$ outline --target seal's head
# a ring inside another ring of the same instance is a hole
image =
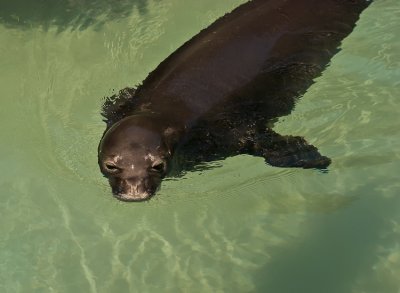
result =
[[[113,193],[116,198],[123,201],[142,201],[150,199],[157,190],[160,185],[162,179],[166,174],[170,157],[172,153],[171,146],[168,142],[168,137],[173,132],[171,127],[160,126],[163,124],[156,120],[146,116],[134,115],[125,118],[116,123],[106,131],[100,143],[98,153],[98,160],[100,169],[104,176],[108,178]]]

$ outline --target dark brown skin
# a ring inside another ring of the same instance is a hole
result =
[[[108,126],[99,146],[99,164],[102,172],[109,180],[114,194],[119,200],[130,201],[148,200],[155,193],[162,180],[170,171],[173,161],[180,169],[187,170],[200,163],[243,153],[264,157],[268,164],[276,166],[326,169],[332,160],[321,155],[315,146],[310,145],[301,137],[281,136],[271,129],[276,119],[291,112],[297,100],[321,73],[338,49],[342,40],[352,31],[361,12],[370,4],[366,0],[253,0],[241,6],[215,22],[177,50],[164,61],[148,76],[137,90],[127,88],[111,98],[104,106],[104,114]]]

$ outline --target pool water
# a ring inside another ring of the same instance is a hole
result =
[[[103,99],[122,88],[140,83],[149,72],[180,45],[216,19],[245,1],[179,0],[94,1],[35,1],[0,1],[0,269],[0,292],[260,292],[283,293],[400,293],[400,74],[400,2],[396,0],[376,0],[363,14],[354,32],[343,42],[342,51],[333,58],[330,66],[300,101],[291,115],[281,118],[275,129],[280,133],[303,136],[333,160],[328,173],[311,170],[277,168],[265,165],[262,159],[249,156],[231,157],[208,170],[187,173],[184,178],[163,181],[161,192],[150,202],[129,204],[119,202],[112,198],[107,181],[100,174],[97,164],[97,145],[105,127],[99,112]]]

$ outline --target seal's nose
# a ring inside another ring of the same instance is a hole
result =
[[[128,202],[139,202],[149,200],[151,196],[147,194],[132,195],[122,194],[114,194],[114,197],[119,200],[121,201]]]
[[[144,180],[134,179],[135,180],[131,179],[127,180],[120,180],[116,186],[114,186],[113,191],[114,197],[122,201],[144,201],[149,199],[153,194],[147,190],[146,185]]]

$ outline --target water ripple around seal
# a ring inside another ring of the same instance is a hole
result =
[[[355,31],[343,44],[344,48],[321,78],[298,103],[294,112],[275,127],[283,134],[301,135],[334,159],[328,175],[308,170],[281,169],[265,166],[263,159],[241,156],[222,161],[222,167],[188,174],[186,179],[164,182],[160,192],[151,202],[131,205],[119,203],[112,198],[106,181],[99,174],[96,164],[96,147],[104,127],[99,115],[100,97],[122,87],[139,81],[166,56],[165,48],[172,51],[191,34],[178,26],[179,20],[171,19],[168,36],[165,21],[169,15],[202,19],[194,31],[205,26],[214,15],[193,9],[205,4],[199,1],[169,2],[155,1],[148,19],[136,16],[106,24],[101,31],[45,31],[35,28],[22,31],[0,28],[1,65],[5,106],[0,108],[3,150],[0,207],[2,211],[0,253],[0,292],[7,292],[222,292],[280,292],[290,278],[292,284],[304,284],[313,288],[326,288],[326,282],[318,283],[320,275],[333,281],[331,291],[348,284],[352,287],[336,292],[397,292],[399,281],[398,163],[399,159],[399,86],[397,20],[400,9],[396,0],[374,2],[361,20],[370,30]],[[225,2],[208,1],[209,6],[226,8]],[[341,278],[329,274],[334,270],[343,273]],[[358,260],[363,261],[363,266],[350,267]],[[359,218],[360,229],[351,229]],[[333,230],[335,242],[327,243]],[[181,13],[168,10],[183,6]],[[159,37],[164,38],[161,43],[154,42]]]

